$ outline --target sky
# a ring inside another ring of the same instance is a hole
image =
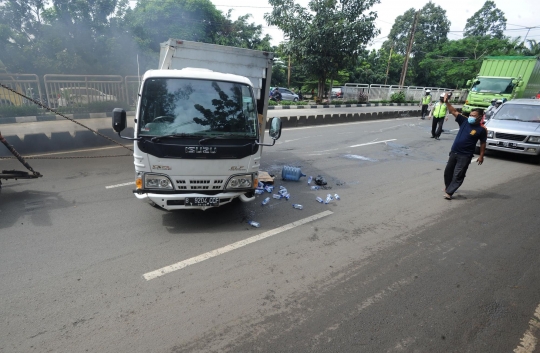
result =
[[[506,35],[514,38],[518,36],[523,40],[528,31],[527,27],[539,26],[539,28],[531,28],[526,39],[533,39],[540,42],[540,17],[538,16],[539,0],[494,0],[497,7],[503,11],[507,19],[507,28]],[[271,7],[266,0],[210,0],[216,7],[224,13],[233,8],[232,20],[246,14],[252,14],[250,21],[263,26],[263,34],[269,34],[272,38],[271,45],[278,45],[283,39],[283,33],[276,27],[268,26],[264,18],[264,14],[271,11]],[[369,43],[368,48],[379,49],[388,35],[396,17],[402,14],[410,8],[420,9],[428,2],[424,0],[382,0],[371,9],[378,13],[377,26],[381,32],[373,42]],[[447,17],[451,23],[450,33],[448,35],[449,39],[461,39],[466,20],[483,6],[486,0],[432,0],[436,4],[446,10]],[[294,0],[298,4],[306,8],[310,0]]]

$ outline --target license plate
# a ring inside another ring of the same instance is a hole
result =
[[[187,197],[189,198],[185,198],[185,206],[219,206],[219,197]]]
[[[511,148],[517,148],[518,146],[518,144],[517,143],[505,142],[500,141],[498,144],[500,145],[498,146],[501,146]]]

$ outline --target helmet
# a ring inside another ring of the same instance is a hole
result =
[[[496,103],[498,104],[502,104],[503,102],[503,100],[499,99],[498,99]]]
[[[495,98],[491,100],[492,104],[494,102],[497,102],[497,98],[496,100]]]
[[[502,103],[504,103],[508,100],[505,98],[504,98],[502,99]]]
[[[440,98],[444,98],[445,96],[444,92],[443,94],[440,95]]]
[[[424,91],[426,92],[424,93],[428,94],[432,91],[428,89]]]

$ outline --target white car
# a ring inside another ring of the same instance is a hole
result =
[[[106,94],[94,88],[80,87],[66,87],[60,88],[60,92],[58,95],[58,99],[57,101],[58,107],[66,106],[76,104],[87,104],[93,102],[113,101],[117,101],[117,98],[113,95]]]
[[[488,132],[486,148],[489,150],[494,150],[517,154],[529,155],[535,157],[536,162],[540,161],[540,101],[535,99],[517,99],[506,102],[496,111],[494,115],[486,124]]]

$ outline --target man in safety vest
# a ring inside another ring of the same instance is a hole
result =
[[[425,95],[423,96],[421,100],[420,105],[422,108],[421,115],[421,119],[424,120],[426,115],[428,114],[428,109],[429,105],[431,102],[432,99],[429,88],[428,90],[425,90]]]
[[[438,140],[442,132],[443,124],[445,120],[448,121],[447,114],[448,113],[446,104],[444,102],[444,94],[441,94],[439,102],[434,105],[433,106],[428,118],[429,119],[433,118],[432,128],[431,133],[432,134],[431,138],[434,138]]]

